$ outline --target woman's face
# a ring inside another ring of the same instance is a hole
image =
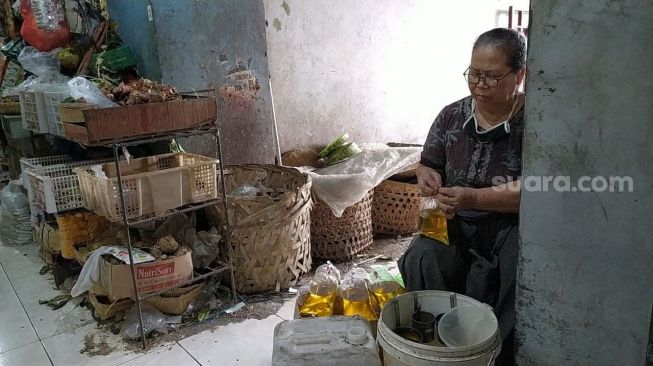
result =
[[[486,46],[481,46],[473,50],[469,73],[483,76],[489,79],[500,79],[497,86],[488,86],[483,78],[476,84],[468,83],[469,89],[471,94],[475,99],[477,104],[482,107],[502,106],[513,101],[513,98],[524,78],[525,73],[525,69],[518,70],[513,72],[508,64],[508,58],[503,50]]]

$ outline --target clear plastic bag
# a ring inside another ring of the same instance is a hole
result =
[[[91,82],[82,77],[75,77],[68,82],[68,86],[71,96],[76,99],[83,98],[88,103],[96,105],[103,108],[115,107],[119,105],[110,100],[102,93],[100,89]]]
[[[375,309],[380,312],[388,301],[400,295],[405,293],[403,282],[399,273],[396,263],[392,267],[384,265],[375,265],[371,266],[372,270],[370,275],[371,283],[369,290],[374,302]],[[395,277],[398,273],[399,280]]]
[[[167,328],[169,324],[180,324],[183,316],[168,316],[164,314],[149,303],[143,302],[141,305],[143,324],[146,336],[153,331],[164,332]],[[141,331],[137,306],[133,306],[127,313],[120,333],[125,339],[137,339],[141,337]]]
[[[197,240],[193,247],[192,254],[193,264],[194,268],[202,268],[207,267],[214,261],[218,254],[218,249],[221,237],[213,227],[209,232],[203,231],[197,233]]]
[[[11,96],[18,96],[21,91],[25,91],[33,85],[34,81],[37,77],[33,75],[31,75],[26,79],[18,85],[14,87],[6,88],[2,91],[2,97]]]
[[[60,68],[60,64],[56,56],[57,50],[49,52],[39,52],[35,47],[28,46],[23,49],[18,56],[18,60],[24,69],[38,76],[45,75],[43,74],[59,73]]]
[[[345,276],[339,288],[339,292],[343,302],[343,315],[359,315],[369,320],[373,320],[378,319],[378,313],[370,296],[368,285],[371,282],[367,272],[362,268],[356,267],[349,271]]]
[[[231,191],[229,195],[235,197],[255,197],[259,194],[259,189],[254,186],[250,184],[245,184],[238,187]]]
[[[304,300],[300,307],[299,311],[302,316],[329,316],[334,315],[338,285],[340,282],[340,271],[330,262],[317,267],[315,275],[310,284],[307,292],[303,294]]]
[[[407,147],[391,148],[387,146],[371,145],[362,145],[362,152],[338,164],[326,168],[312,171],[303,168],[299,169],[311,178],[313,195],[328,206],[336,217],[341,217],[345,209],[357,203],[372,189],[389,177],[418,162],[420,158],[421,148]]]
[[[18,181],[13,181],[0,191],[0,236],[4,245],[22,245],[32,242],[31,217],[28,200]]]
[[[439,207],[439,204],[435,197],[423,197],[420,202],[419,225],[419,233],[424,236],[438,241],[449,246],[447,223],[445,215]]]
[[[51,31],[56,30],[59,26],[59,24],[65,21],[65,15],[61,0],[30,0],[33,14],[37,25],[40,29]]]

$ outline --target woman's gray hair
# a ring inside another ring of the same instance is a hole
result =
[[[513,71],[519,70],[525,66],[526,62],[526,40],[524,36],[516,30],[507,28],[495,28],[480,35],[474,43],[473,51],[482,46],[500,49],[505,53],[508,58],[508,66],[510,66]]]

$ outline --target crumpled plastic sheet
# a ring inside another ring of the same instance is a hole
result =
[[[118,105],[107,98],[98,87],[88,80],[82,77],[76,77],[67,82],[69,91],[72,97],[76,99],[83,98],[88,103],[96,105],[102,108],[118,107]]]
[[[312,191],[316,198],[325,203],[332,211],[336,217],[341,217],[346,208],[352,206],[359,201],[372,189],[389,177],[402,171],[412,165],[419,162],[422,147],[390,147],[379,144],[362,145],[363,151],[351,158],[330,167],[311,171],[305,167],[299,169],[312,178]]]
[[[143,325],[146,337],[152,331],[164,332],[167,329],[169,325],[180,324],[182,320],[182,316],[168,316],[164,314],[152,305],[148,303],[141,303]],[[120,333],[124,338],[130,340],[141,338],[141,331],[138,313],[138,308],[135,304],[127,313]]]

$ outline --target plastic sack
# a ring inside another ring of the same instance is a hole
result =
[[[348,316],[359,315],[369,320],[373,320],[378,319],[378,310],[371,298],[368,286],[370,279],[367,272],[362,268],[356,267],[349,271],[345,276],[339,289],[339,292],[343,302],[343,314]]]
[[[29,210],[29,203],[27,197],[23,191],[20,184],[16,181],[14,181],[13,184],[9,184],[3,188],[0,192],[0,202],[6,209],[10,211]]]
[[[192,259],[194,268],[201,268],[208,267],[216,258],[218,254],[218,249],[221,237],[217,232],[217,229],[213,228],[209,232],[203,231],[197,233],[197,240],[192,249]]]
[[[81,295],[92,288],[94,282],[99,281],[99,270],[101,255],[108,253],[111,249],[111,247],[103,246],[92,252],[88,257],[80,273],[76,282],[71,291],[71,296],[76,297]]]
[[[56,48],[65,46],[69,41],[71,36],[68,26],[65,20],[65,15],[60,1],[56,0],[22,0],[21,5],[21,14],[23,18],[23,22],[20,32],[23,39],[38,50],[46,52]]]
[[[20,185],[17,181],[12,181],[0,191],[0,238],[2,238],[2,243],[6,245],[21,245],[30,243],[32,241],[31,216],[28,200]]]
[[[76,77],[67,82],[71,97],[77,99],[83,98],[88,103],[96,105],[103,108],[115,107],[119,105],[110,100],[102,93],[100,89],[91,82],[82,77]]]
[[[259,194],[259,189],[256,187],[250,184],[244,184],[232,190],[229,195],[235,197],[255,197]]]
[[[144,301],[141,306],[143,325],[146,336],[153,331],[165,331],[169,324],[179,324],[182,320],[182,316],[167,316],[150,304]],[[133,306],[127,313],[120,333],[125,339],[133,340],[141,337],[141,331],[137,306]]]
[[[22,65],[24,69],[38,76],[50,73],[58,73],[60,69],[60,64],[56,56],[56,52],[41,52],[35,48],[30,46],[27,46],[22,50],[18,56],[18,62]]]
[[[336,217],[341,217],[345,209],[359,202],[370,190],[374,188],[384,180],[419,161],[422,148],[414,147],[402,147],[392,148],[381,144],[367,145],[362,146],[362,152],[340,163],[330,167],[313,171],[303,168],[299,169],[310,177],[312,181],[312,192],[317,198],[328,206]]]

